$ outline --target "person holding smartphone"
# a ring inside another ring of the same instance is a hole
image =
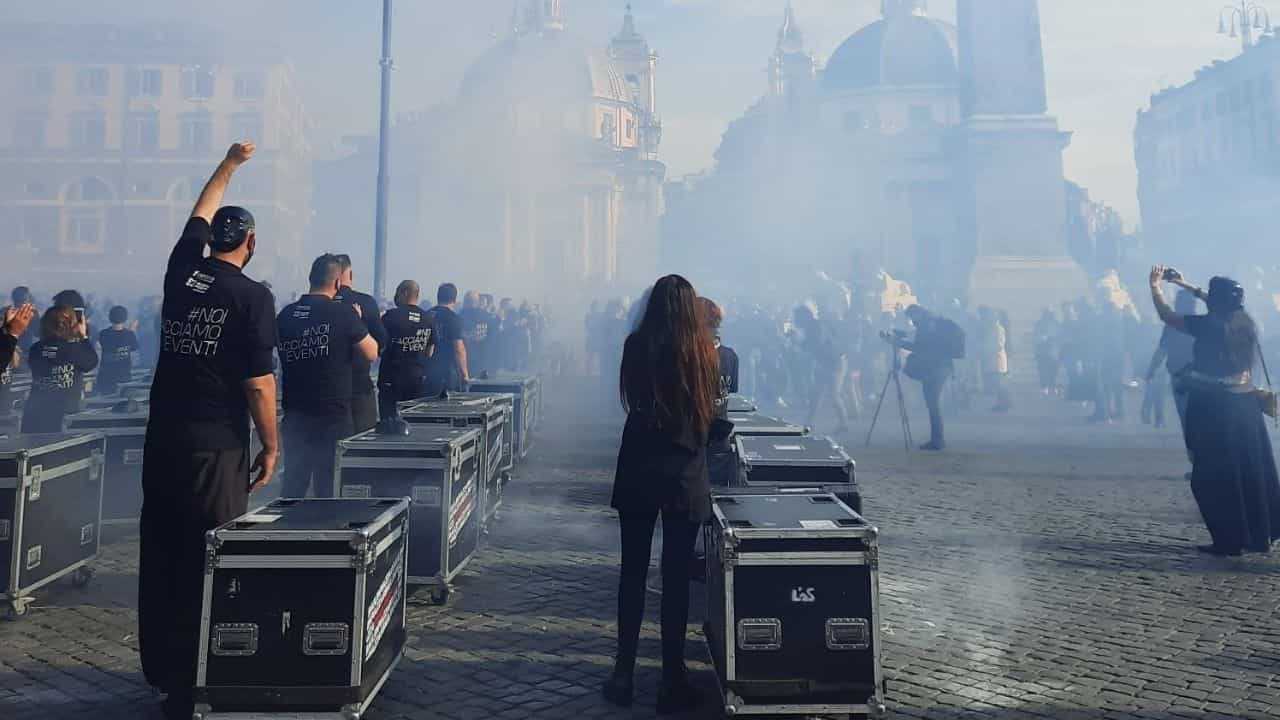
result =
[[[1197,551],[1216,556],[1238,556],[1244,553],[1270,553],[1273,542],[1280,539],[1280,480],[1253,373],[1260,359],[1256,324],[1244,307],[1245,288],[1228,277],[1212,277],[1207,292],[1187,282],[1178,271],[1158,265],[1151,270],[1149,279],[1153,304],[1164,325],[1193,337],[1191,365],[1174,381],[1188,393],[1185,432],[1192,461],[1191,488],[1212,543],[1197,546]],[[1182,314],[1170,306],[1161,287],[1166,282],[1179,286],[1207,304],[1207,314]]]
[[[85,374],[97,367],[99,359],[92,343],[87,341],[88,329],[83,316],[76,313],[74,308],[59,304],[45,312],[40,321],[40,340],[32,346],[29,361],[32,373],[32,388],[24,408],[21,430],[24,434],[62,432],[65,415],[79,411],[83,398]]]

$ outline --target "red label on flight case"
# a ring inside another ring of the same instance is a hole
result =
[[[368,620],[366,625],[364,654],[366,661],[370,658],[379,645],[394,614],[394,609],[399,602],[403,592],[404,548],[402,547],[393,561],[392,566],[375,595],[368,611]]]
[[[456,499],[451,508],[449,523],[449,536],[448,540],[450,548],[455,545],[473,512],[475,504],[476,485],[475,481],[469,481],[460,496]]]

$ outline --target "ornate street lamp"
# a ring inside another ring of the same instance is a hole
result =
[[[1224,6],[1220,12],[1218,33],[1224,35],[1229,34],[1231,38],[1241,37],[1242,49],[1247,51],[1255,43],[1254,36],[1256,30],[1259,36],[1272,34],[1272,26],[1268,10],[1259,4],[1251,3],[1246,0],[1241,0],[1238,5],[1233,4]]]

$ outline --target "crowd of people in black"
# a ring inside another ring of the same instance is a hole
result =
[[[332,496],[336,442],[395,414],[398,403],[465,389],[472,378],[493,372],[528,369],[542,354],[549,320],[540,306],[472,291],[461,297],[453,283],[440,284],[433,304],[422,303],[417,281],[402,281],[388,304],[355,290],[350,256],[324,253],[311,264],[307,287],[281,303],[270,287],[243,274],[259,243],[251,212],[220,203],[235,171],[254,156],[253,144],[233,145],[204,188],[166,265],[162,298],[142,298],[133,319],[125,306],[67,290],[40,304],[27,287],[14,288],[0,337],[0,415],[11,416],[16,399],[8,392],[20,375],[30,372],[30,391],[21,406],[21,433],[61,433],[66,416],[81,409],[91,372],[96,371],[94,392],[109,396],[132,378],[135,365],[152,369],[143,463],[138,633],[147,680],[166,694],[166,716],[190,719],[205,532],[246,512],[249,494],[272,480],[283,445],[289,452],[281,491],[285,497]],[[250,453],[251,427],[262,450]],[[106,327],[94,332],[95,318],[105,317]]]
[[[937,313],[916,304],[885,308],[878,290],[826,283],[816,291],[819,301],[810,300],[789,306],[731,302],[721,306],[717,336],[736,351],[740,366],[741,390],[770,411],[802,413],[805,426],[816,427],[833,415],[835,423],[829,430],[838,435],[848,432],[850,420],[871,412],[882,389],[881,383],[903,357],[909,358],[904,370],[908,377],[921,383],[931,420],[931,436],[924,449],[944,449],[943,408],[970,409],[979,395],[993,395],[992,412],[1007,412],[1013,405],[1004,379],[1008,372],[1009,319],[1004,313],[984,307],[967,314],[958,303]],[[622,298],[591,306],[585,319],[587,372],[598,373],[606,384],[620,360],[619,349],[634,323],[629,302]]]
[[[88,372],[97,369],[98,392],[110,392],[131,377],[134,363],[154,364],[144,451],[139,594],[139,638],[145,678],[164,693],[167,717],[191,717],[205,532],[246,512],[249,493],[272,480],[283,443],[290,451],[283,484],[285,496],[331,495],[336,441],[394,416],[398,402],[464,389],[481,372],[527,368],[544,350],[547,317],[539,307],[442,284],[428,306],[416,281],[402,281],[387,306],[356,290],[350,257],[325,253],[312,262],[305,291],[280,306],[269,287],[243,274],[259,243],[251,212],[221,203],[233,174],[255,154],[253,144],[235,144],[209,179],[167,263],[161,301],[143,301],[133,321],[125,307],[63,290],[38,315],[29,289],[15,288],[0,331],[0,364],[5,392],[19,368],[30,368],[32,389],[23,409],[22,432],[60,432],[65,415],[79,408]],[[839,434],[883,392],[879,380],[898,372],[921,385],[932,428],[925,450],[944,449],[943,408],[972,409],[979,394],[992,396],[990,412],[1007,413],[1014,406],[1008,380],[1014,357],[1014,329],[1007,314],[988,306],[968,310],[957,302],[930,310],[913,302],[889,307],[877,289],[829,283],[814,301],[789,306],[713,303],[699,296],[684,277],[666,276],[634,308],[622,299],[590,307],[585,326],[587,368],[600,374],[608,398],[620,392],[627,415],[612,501],[619,514],[622,549],[618,610],[618,658],[604,694],[620,706],[630,704],[650,546],[659,515],[664,525],[663,676],[658,702],[661,713],[693,708],[701,701],[682,663],[688,608],[686,574],[698,527],[706,520],[716,461],[728,436],[726,396],[739,390],[777,408],[799,405],[812,426],[829,403]],[[1244,308],[1244,289],[1226,278],[1214,278],[1205,292],[1162,267],[1150,275],[1154,313],[1150,322],[1114,292],[1045,312],[1030,335],[1041,392],[1093,406],[1093,419],[1103,423],[1123,417],[1137,375],[1146,381],[1143,416],[1164,423],[1163,398],[1174,395],[1192,464],[1191,486],[1213,541],[1200,549],[1216,556],[1268,551],[1280,534],[1280,486],[1263,413],[1279,414],[1275,395],[1257,387],[1253,371],[1263,356],[1260,329]],[[93,335],[90,323],[104,308],[108,326]],[[1163,291],[1165,282],[1182,288],[1172,307]],[[283,392],[283,423],[278,422],[277,387]],[[250,432],[256,432],[261,450],[250,452]]]

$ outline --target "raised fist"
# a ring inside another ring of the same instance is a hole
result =
[[[250,160],[256,150],[256,146],[253,142],[245,141],[246,142],[233,144],[229,149],[226,156],[226,160],[233,165],[238,166]]]

